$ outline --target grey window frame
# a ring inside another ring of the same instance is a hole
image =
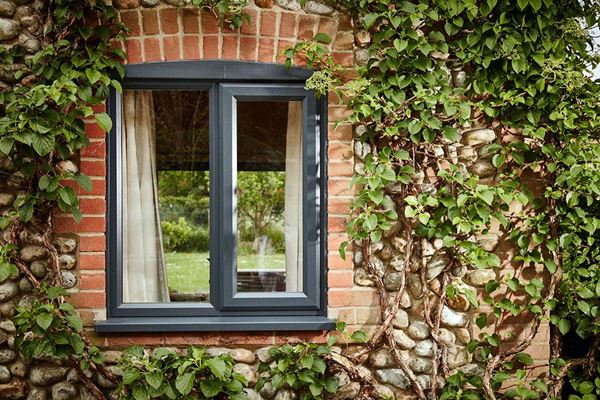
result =
[[[303,86],[311,71],[300,68],[286,68],[280,65],[229,61],[178,61],[127,65],[122,89],[185,90],[207,90],[209,94],[209,161],[211,192],[210,203],[211,211],[210,228],[211,234],[210,303],[123,303],[121,187],[121,96],[113,90],[107,102],[108,111],[114,122],[112,130],[108,135],[107,174],[107,251],[106,256],[107,290],[107,320],[96,322],[96,332],[231,331],[327,330],[335,328],[334,322],[326,317],[327,203],[326,183],[327,113],[326,95],[318,99]],[[253,101],[264,100],[303,100],[304,139],[303,143],[304,191],[304,289],[304,293],[235,293],[236,276],[235,265],[235,224],[233,183],[236,179],[234,136],[235,100]]]

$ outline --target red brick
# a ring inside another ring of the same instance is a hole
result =
[[[72,181],[63,181],[63,184],[66,186],[72,187],[78,195],[106,195],[106,183],[104,179],[92,179],[92,190],[89,192],[80,187],[76,182]]]
[[[350,291],[346,290],[341,291],[336,289],[335,291],[329,290],[327,298],[328,300],[328,306],[333,307],[347,307],[352,305],[352,299]]]
[[[169,36],[163,38],[163,47],[166,60],[177,60],[181,59],[179,36]]]
[[[339,233],[346,232],[347,224],[347,222],[346,217],[334,216],[329,215],[331,216],[328,216],[328,232],[335,232]]]
[[[344,13],[342,13],[339,15],[337,31],[352,31],[353,29],[352,24],[352,20],[350,16]]]
[[[338,252],[328,254],[328,268],[331,270],[353,270],[353,263],[349,255],[346,256],[346,259],[342,259]]]
[[[176,8],[166,8],[159,11],[160,19],[161,29],[163,33],[167,34],[171,34],[179,32],[178,21],[178,14]]]
[[[94,275],[82,274],[80,277],[80,282],[79,287],[83,290],[90,290],[96,289],[98,290],[106,288],[105,279],[105,275],[103,274]]]
[[[348,236],[345,234],[330,234],[332,235],[328,235],[327,242],[327,247],[329,252],[333,254],[335,253],[339,253],[339,251],[340,247],[343,242],[348,241]],[[350,252],[350,246],[348,246],[347,251]]]
[[[274,60],[275,52],[274,43],[274,39],[264,38],[260,38],[259,43],[258,57],[258,61],[263,62],[267,62],[272,63]]]
[[[334,308],[330,310],[329,317],[334,319],[338,321],[344,322],[347,324],[354,324],[355,322],[354,312],[355,308],[354,307],[350,308]]]
[[[140,40],[136,39],[126,39],[126,52],[127,62],[131,64],[142,63],[142,53],[141,44]]]
[[[353,128],[351,124],[339,124],[336,128],[335,124],[329,124],[328,138],[329,140],[350,141],[352,140]]]
[[[208,36],[204,35],[203,38],[203,59],[218,59],[218,52],[219,48],[218,41],[218,36],[212,35]]]
[[[285,40],[279,40],[278,42],[278,46],[276,55],[276,59],[278,63],[283,63],[285,60],[285,56],[283,53],[286,49],[291,47],[294,45],[293,41]]]
[[[269,332],[235,333],[224,335],[220,332],[215,333],[189,333],[185,334],[171,333],[164,334],[164,345],[177,346],[201,345],[206,346],[231,345],[233,342],[237,346],[241,346],[245,345],[252,346],[260,346],[273,343],[273,334]]]
[[[103,308],[106,306],[105,293],[103,292],[81,292],[77,293],[74,293],[69,296],[69,301],[77,308],[86,309]]]
[[[285,38],[291,38],[295,37],[295,32],[297,20],[297,14],[293,13],[281,13],[280,22],[279,36]]]
[[[336,36],[335,40],[333,43],[333,48],[337,50],[352,50],[353,48],[354,40],[354,36],[352,33],[348,32],[344,32],[337,35]]]
[[[277,13],[273,11],[267,10],[261,10],[260,32],[261,36],[268,36],[270,37],[275,36],[277,27]]]
[[[353,271],[339,270],[328,271],[328,287],[333,288],[353,288]]]
[[[352,114],[352,110],[347,107],[343,106],[329,106],[328,109],[328,116],[330,121],[336,121],[345,120]]]
[[[256,49],[257,43],[256,38],[252,37],[240,37],[240,60],[251,61],[256,61]]]
[[[106,147],[104,141],[99,141],[97,142],[90,142],[88,146],[80,150],[80,157],[100,158],[104,159],[106,155]]]
[[[183,58],[187,60],[196,60],[200,59],[200,40],[199,36],[183,36]]]
[[[96,104],[92,105],[92,109],[94,113],[99,113],[106,112],[106,104],[104,103],[100,103],[102,104]]]
[[[313,38],[316,34],[315,30],[315,26],[317,21],[317,18],[311,15],[301,15],[299,20],[298,29],[298,38],[300,39],[309,40]]]
[[[81,270],[105,270],[105,258],[104,254],[91,254],[82,252],[80,255],[79,264]]]
[[[80,236],[79,241],[79,248],[81,252],[92,251],[96,252],[101,251],[105,251],[106,247],[106,239],[104,235],[100,235],[96,236]]]
[[[338,199],[328,198],[328,214],[335,214],[348,215],[350,210],[351,200],[349,199]]]
[[[353,159],[353,150],[351,144],[347,143],[330,143],[328,147],[328,156],[329,160],[334,161],[345,161]]]
[[[67,233],[90,232],[104,233],[106,228],[105,217],[83,217],[79,225],[72,217],[64,215],[55,217],[55,231],[58,233]]]
[[[328,194],[331,196],[349,196],[353,195],[353,190],[350,185],[350,181],[348,178],[343,180],[328,180]]]
[[[238,35],[224,35],[223,38],[221,59],[228,59],[232,60],[237,59],[238,41]]]
[[[106,176],[106,164],[104,160],[100,161],[94,161],[82,160],[80,163],[80,168],[81,172],[89,176]]]
[[[321,331],[317,332],[291,332],[287,335],[275,336],[275,344],[293,343],[304,342],[320,344],[322,343],[326,343],[327,339],[328,331]]]
[[[121,20],[130,30],[129,35],[132,36],[139,36],[141,32],[138,15],[138,11],[122,11],[120,14]]]
[[[155,334],[129,334],[125,335],[119,334],[106,336],[105,338],[107,346],[116,347],[128,347],[134,345],[146,345],[150,346],[155,345],[159,345],[163,344],[163,335],[159,333]]]
[[[184,33],[200,33],[200,11],[197,9],[186,8],[182,10],[182,15],[183,29]]]
[[[328,164],[328,175],[331,177],[349,177],[353,176],[353,166],[352,162],[348,161],[346,162],[332,162]]]
[[[216,18],[212,13],[208,12],[203,12],[202,15],[202,29],[204,34],[214,34],[219,32],[219,23]]]
[[[90,138],[104,138],[107,134],[102,130],[98,124],[91,122],[87,122],[85,125],[86,133],[89,139]]]
[[[159,61],[162,59],[161,55],[159,39],[157,38],[145,38],[144,41],[144,61],[148,62]]]
[[[104,214],[106,211],[106,203],[104,199],[98,198],[80,198],[80,209],[83,214]]]
[[[331,18],[323,18],[323,17],[319,19],[318,32],[319,33],[324,33],[328,35],[332,40],[336,30],[335,27],[335,19]]]
[[[243,13],[251,19],[244,22],[240,30],[241,34],[256,35],[258,31],[257,27],[258,21],[258,14],[257,10],[249,8],[245,8]]]
[[[351,52],[333,52],[333,60],[337,63],[344,67],[352,67],[354,64],[353,53]]]
[[[159,27],[158,14],[156,10],[143,10],[141,16],[142,14],[142,23],[143,33],[146,35],[154,35],[159,33]]]

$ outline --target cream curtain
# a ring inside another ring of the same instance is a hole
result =
[[[122,132],[123,170],[123,222],[124,285],[123,292],[124,302],[167,302],[169,298],[160,224],[158,204],[155,138],[155,123],[152,93],[148,91],[125,91],[123,97],[123,128]]]
[[[303,291],[302,244],[303,221],[302,202],[303,195],[302,186],[303,177],[302,172],[302,102],[294,101],[289,103],[286,143],[285,178],[285,199],[284,222],[286,273],[286,292],[299,292]]]

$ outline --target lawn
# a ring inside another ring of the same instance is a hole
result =
[[[167,270],[169,289],[181,293],[191,293],[208,292],[209,288],[209,271],[208,252],[201,253],[166,253]],[[285,254],[273,254],[265,256],[267,268],[285,270]],[[238,257],[238,268],[242,270],[256,269],[258,255],[242,255]]]

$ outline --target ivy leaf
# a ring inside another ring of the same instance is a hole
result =
[[[329,44],[333,41],[332,40],[329,35],[328,35],[325,33],[319,32],[321,33],[317,33],[313,38],[313,41],[325,44]]]
[[[516,356],[517,360],[521,363],[525,365],[530,365],[534,363],[533,359],[530,354],[524,353],[518,353]]]
[[[39,314],[36,318],[36,322],[38,326],[44,330],[46,330],[49,328],[53,321],[53,314],[43,313]]]
[[[138,369],[134,368],[129,368],[127,369],[126,369],[123,375],[122,381],[124,385],[129,385],[136,381],[141,375],[141,374]]]
[[[141,385],[137,385],[132,389],[132,394],[135,400],[147,400],[150,398],[146,387]]]
[[[222,388],[221,382],[219,381],[204,379],[200,384],[200,389],[206,398],[211,398],[216,396],[221,392]]]
[[[558,325],[559,331],[560,331],[562,335],[566,335],[570,330],[570,324],[569,320],[563,318],[559,320]]]
[[[375,22],[379,17],[379,14],[375,13],[369,13],[364,16],[364,25],[366,29],[369,29]]]
[[[86,175],[82,173],[78,173],[75,177],[76,182],[77,182],[82,189],[88,192],[91,192],[92,188],[92,182],[90,178]]]
[[[106,132],[109,132],[112,128],[112,120],[108,114],[106,113],[98,113],[100,114],[96,114],[95,119],[97,123],[102,130]]]
[[[227,366],[224,360],[220,358],[212,358],[207,361],[207,365],[213,374],[219,379],[224,379],[226,374],[227,368]]]
[[[365,332],[358,330],[359,331],[355,331],[351,336],[351,340],[352,340],[355,342],[361,343],[365,343],[367,339],[367,336]]]
[[[69,315],[65,316],[65,318],[70,326],[77,332],[81,332],[83,328],[83,323],[81,319],[78,315],[74,314],[76,315]]]
[[[42,156],[46,156],[54,149],[55,145],[55,141],[54,136],[40,135],[35,135],[32,139],[32,146],[38,155]]]
[[[181,394],[185,396],[189,394],[192,390],[195,377],[193,373],[187,373],[177,376],[175,383],[175,387]]]

